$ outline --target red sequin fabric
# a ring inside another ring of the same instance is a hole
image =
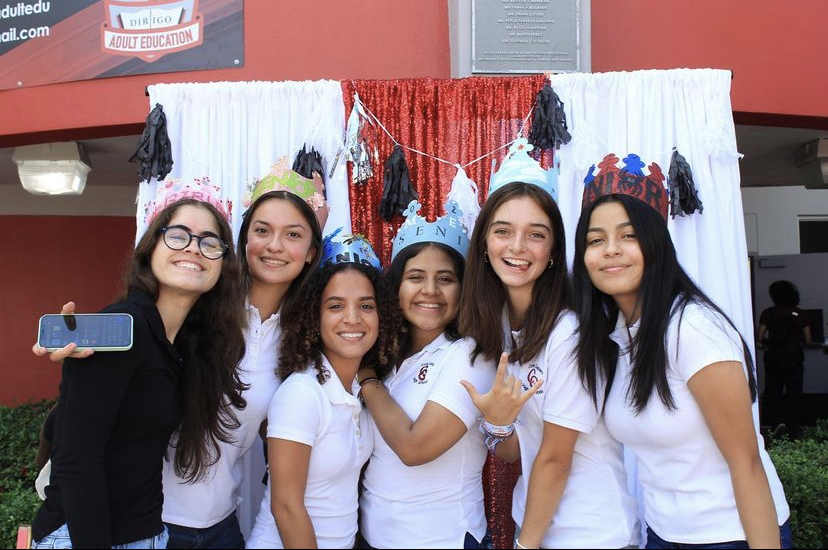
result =
[[[399,143],[451,162],[464,165],[509,143],[516,138],[545,79],[543,75],[516,77],[474,77],[459,79],[442,79],[362,80],[341,82],[348,114],[353,106],[353,92],[358,92],[360,99]],[[373,177],[363,184],[349,183],[352,231],[365,235],[374,246],[383,264],[388,266],[394,236],[403,219],[399,214],[390,223],[382,220],[378,211],[383,189],[382,166],[395,144],[377,127],[376,138],[378,161],[373,167]],[[485,465],[483,478],[486,512],[495,548],[512,548],[515,527],[511,515],[512,493],[521,465],[502,462],[489,455]],[[443,214],[442,207],[456,172],[455,167],[407,150],[406,159],[422,208],[419,214],[432,220]],[[466,168],[466,174],[478,185],[481,204],[487,195],[492,159],[499,165],[508,151],[504,148]],[[550,164],[551,154],[547,154],[540,160],[547,168]]]

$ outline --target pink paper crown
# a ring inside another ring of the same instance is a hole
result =
[[[158,183],[155,199],[148,202],[145,211],[147,215],[147,225],[156,217],[158,213],[168,206],[183,199],[193,199],[209,203],[215,207],[228,222],[232,224],[232,202],[227,199],[221,200],[220,195],[220,187],[211,183],[208,175],[203,177],[185,181],[179,178],[168,178]]]

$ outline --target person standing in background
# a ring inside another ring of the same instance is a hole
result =
[[[763,355],[765,372],[765,403],[767,410],[767,418],[771,426],[775,427],[773,433],[776,437],[786,430],[791,439],[798,439],[801,434],[801,419],[804,367],[804,352],[803,345],[811,342],[811,333],[807,314],[799,308],[800,296],[798,288],[788,280],[778,280],[769,285],[769,293],[774,305],[761,311],[757,332],[757,342],[764,351]]]

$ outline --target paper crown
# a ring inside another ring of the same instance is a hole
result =
[[[381,271],[382,267],[380,261],[369,242],[362,235],[343,233],[344,228],[340,227],[323,239],[320,266],[344,263],[352,263],[365,265]]]
[[[273,164],[269,173],[262,178],[254,181],[249,200],[245,200],[245,206],[248,207],[265,194],[272,191],[288,191],[302,198],[311,208],[315,213],[323,229],[327,218],[329,208],[325,196],[325,187],[321,175],[315,172],[312,179],[306,178],[290,168],[287,157],[281,157]]]
[[[147,225],[167,206],[184,199],[194,199],[209,203],[215,207],[228,222],[232,224],[232,201],[220,198],[220,187],[211,183],[208,176],[185,181],[179,178],[170,178],[157,182],[155,199],[148,201],[145,208]]]
[[[410,245],[426,242],[443,244],[455,250],[465,259],[469,243],[467,231],[461,220],[463,213],[455,201],[450,201],[445,204],[446,214],[433,222],[429,222],[417,213],[421,208],[421,204],[416,200],[412,200],[403,213],[405,220],[399,229],[393,243],[391,260],[393,261],[397,254]]]
[[[495,172],[495,160],[492,161],[492,173],[489,184],[488,197],[501,188],[509,183],[520,182],[537,185],[549,193],[553,200],[557,201],[557,186],[558,172],[557,168],[543,169],[538,162],[529,156],[528,152],[534,149],[533,145],[529,144],[527,138],[519,138],[513,142],[506,157],[501,164],[500,169]]]
[[[598,165],[599,173],[594,175],[595,165],[591,167],[589,173],[584,180],[585,186],[582,202],[582,208],[587,206],[602,196],[610,194],[624,194],[638,198],[658,211],[665,220],[667,219],[668,206],[668,194],[664,185],[665,177],[659,165],[654,162],[649,165],[649,174],[645,175],[643,171],[645,164],[637,154],[628,154],[623,160],[626,166],[618,168],[619,158],[613,153],[609,153]]]

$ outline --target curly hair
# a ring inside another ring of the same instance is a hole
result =
[[[388,374],[397,361],[399,353],[399,337],[402,325],[402,317],[397,306],[397,302],[385,279],[379,271],[370,267],[353,263],[340,263],[326,265],[312,273],[302,290],[304,301],[296,301],[288,305],[283,315],[283,334],[279,362],[278,374],[283,381],[292,373],[305,370],[312,363],[316,368],[318,382],[325,383],[326,377],[322,362],[322,342],[319,334],[321,314],[321,296],[334,274],[350,270],[355,270],[365,275],[373,285],[379,318],[379,335],[375,344],[365,355],[361,362],[361,367],[373,367],[380,378]]]
[[[175,345],[184,358],[184,366],[179,383],[183,407],[182,421],[171,445],[175,448],[175,472],[189,483],[202,480],[210,467],[220,459],[219,441],[232,444],[232,431],[241,425],[232,409],[243,410],[247,404],[240,393],[247,388],[240,378],[236,367],[244,354],[245,346],[242,329],[245,325],[243,284],[235,251],[231,244],[223,258],[220,276],[214,287],[199,297],[188,314],[175,339]],[[157,300],[159,293],[159,282],[151,268],[152,255],[161,237],[161,228],[166,227],[180,208],[187,205],[205,209],[213,215],[219,228],[219,237],[228,245],[233,242],[231,229],[221,214],[211,204],[193,199],[183,199],[162,210],[151,223],[136,247],[131,264],[125,276],[126,288],[139,288]]]

